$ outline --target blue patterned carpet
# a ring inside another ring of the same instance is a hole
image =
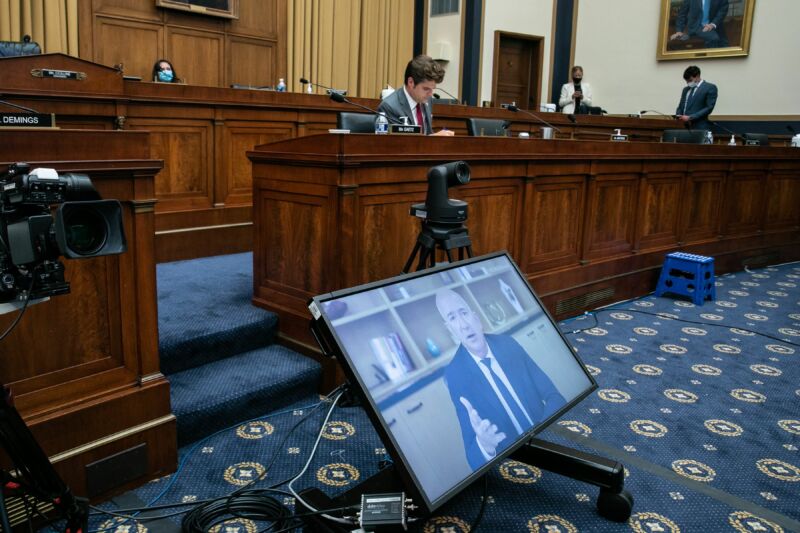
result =
[[[561,324],[565,332],[598,381],[601,388],[541,434],[540,438],[616,459],[626,465],[626,487],[635,497],[634,513],[628,523],[618,524],[601,519],[595,511],[596,488],[527,465],[506,461],[488,475],[488,499],[479,531],[596,532],[800,531],[800,273],[800,263],[717,277],[717,300],[698,307],[686,301],[650,296],[616,305]],[[266,471],[259,488],[279,484],[298,473],[308,457],[329,404],[312,395],[286,410],[225,430],[182,450],[179,473],[149,484],[104,505],[105,509],[134,507],[147,503],[193,502],[226,494]],[[343,492],[375,473],[386,452],[361,408],[335,408],[310,467],[294,487],[318,487],[330,495]],[[412,531],[464,533],[480,511],[484,482],[476,482],[432,517],[411,526]],[[123,523],[105,516],[93,516],[91,529],[106,528],[123,533],[176,530],[179,518]],[[255,533],[266,525],[235,517],[224,528],[229,533]],[[294,501],[289,494],[276,494],[277,499],[293,509]]]

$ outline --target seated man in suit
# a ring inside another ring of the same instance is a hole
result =
[[[690,66],[685,71],[683,77],[687,84],[682,93],[676,112],[676,117],[688,127],[694,129],[711,129],[711,124],[708,119],[716,104],[718,93],[717,87],[713,84],[702,79],[700,69],[696,66]]]
[[[549,417],[567,402],[550,379],[512,337],[505,335],[485,335],[480,318],[459,294],[449,289],[442,289],[436,293],[436,306],[451,334],[460,341],[460,346],[445,371],[445,381],[459,420],[467,460],[473,470],[477,469],[515,441],[526,430]]]
[[[402,123],[401,117],[407,117],[409,122],[422,126],[422,132],[427,135],[435,135],[452,136],[454,132],[444,129],[434,134],[432,129],[430,100],[437,84],[443,81],[445,72],[443,68],[430,57],[425,55],[418,55],[409,62],[406,68],[404,76],[405,82],[402,88],[398,89],[381,101],[377,111],[385,112],[391,123]]]
[[[684,0],[677,14],[675,27],[676,31],[670,37],[670,41],[681,41],[693,37],[698,37],[703,40],[704,47],[711,48],[728,46],[728,40],[725,33],[723,23],[728,11],[729,0]]]

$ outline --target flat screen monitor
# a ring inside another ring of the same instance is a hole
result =
[[[337,356],[352,388],[359,392],[366,410],[381,437],[407,490],[431,513],[492,466],[518,448],[597,387],[593,379],[508,254],[503,252],[448,264],[378,282],[315,297],[308,305],[313,316],[311,328],[325,353]]]

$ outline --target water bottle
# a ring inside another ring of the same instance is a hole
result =
[[[380,112],[377,116],[375,122],[375,134],[388,134],[389,128],[389,124],[385,112]]]
[[[707,130],[704,142],[704,144],[713,144],[714,142],[713,135],[711,131]]]
[[[730,146],[734,146],[738,145],[736,143],[735,135],[732,134],[728,144]]]
[[[279,92],[285,92],[287,91],[287,87],[283,78],[280,78],[278,83],[275,89]]]

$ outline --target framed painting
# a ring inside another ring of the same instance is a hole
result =
[[[159,7],[173,9],[195,13],[226,18],[237,19],[238,17],[239,0],[155,0],[155,5]]]
[[[747,56],[749,50],[755,0],[661,0],[661,17],[659,31],[657,60],[673,60]]]

